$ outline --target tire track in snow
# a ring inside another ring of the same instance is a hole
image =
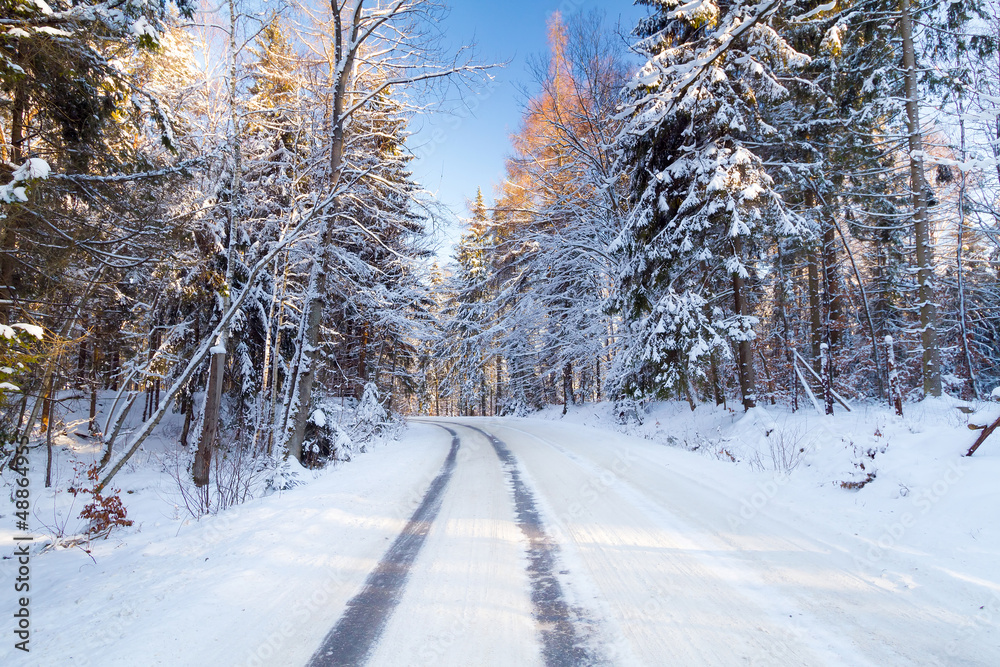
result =
[[[364,664],[382,633],[405,588],[411,567],[420,551],[442,504],[443,494],[455,468],[461,440],[455,430],[439,425],[452,435],[451,448],[439,473],[431,483],[422,501],[400,534],[368,577],[361,591],[348,602],[344,613],[310,659],[307,667],[326,667],[355,666]]]
[[[762,653],[756,657],[772,664],[816,664],[864,666],[873,667],[878,663],[865,653],[861,645],[842,632],[848,628],[831,628],[830,619],[815,614],[810,608],[812,601],[796,595],[789,596],[764,578],[740,557],[740,548],[705,525],[697,526],[696,519],[688,513],[679,514],[676,507],[657,499],[630,477],[616,473],[613,469],[550,438],[505,424],[503,429],[523,434],[564,457],[590,478],[595,479],[609,472],[615,476],[615,494],[654,524],[684,537],[686,550],[694,556],[694,565],[705,569],[687,570],[686,576],[708,576],[721,583],[718,588],[704,587],[699,592],[704,599],[731,594],[732,624],[741,620],[737,608],[750,604],[759,615],[754,617],[751,637],[762,633],[769,640],[757,647]],[[721,494],[725,492],[690,479],[711,494]],[[706,664],[719,662],[718,654],[710,659],[703,652],[700,657]],[[737,645],[737,631],[732,627],[733,645]],[[927,656],[928,664],[941,664],[937,659]],[[698,554],[713,554],[708,559]],[[672,607],[683,614],[685,609]],[[804,657],[799,650],[808,652]]]
[[[518,525],[528,541],[528,573],[531,586],[531,598],[534,609],[534,616],[540,628],[543,659],[547,667],[557,667],[601,664],[605,662],[584,645],[586,638],[579,633],[574,624],[574,614],[565,600],[562,588],[555,572],[555,556],[558,548],[555,542],[546,532],[532,492],[521,478],[516,459],[505,443],[489,433],[473,426],[461,425],[478,432],[490,441],[511,483]]]

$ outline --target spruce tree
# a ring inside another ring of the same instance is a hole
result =
[[[647,60],[630,85],[629,122],[619,138],[623,165],[630,173],[630,187],[635,203],[612,249],[620,260],[612,306],[629,328],[617,363],[617,391],[636,397],[663,397],[672,389],[688,390],[692,377],[715,351],[729,352],[725,342],[734,346],[742,403],[747,410],[757,403],[753,341],[755,337],[758,267],[770,238],[809,235],[805,221],[788,211],[754,147],[772,131],[762,120],[761,107],[784,99],[789,93],[774,74],[776,68],[807,61],[765,22],[778,3],[748,6],[738,2],[686,4],[672,1],[639,3],[654,6],[654,13],[637,26],[635,50]]]

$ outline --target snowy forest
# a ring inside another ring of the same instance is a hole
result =
[[[853,400],[889,404],[900,414],[927,395],[986,400],[1000,382],[1000,9],[987,0],[790,0],[728,1],[636,0],[648,15],[634,26],[615,26],[600,12],[555,14],[548,25],[549,53],[537,61],[502,182],[471,193],[467,227],[449,262],[434,253],[440,208],[411,174],[410,126],[445,86],[472,100],[494,70],[470,49],[441,50],[436,29],[447,8],[430,0],[394,0],[268,5],[229,0],[210,12],[179,2],[15,0],[2,13],[0,300],[2,430],[6,440],[48,442],[71,402],[90,406],[86,421],[76,428],[99,444],[101,455],[91,475],[99,494],[167,416],[181,425],[173,437],[195,489],[205,489],[233,461],[297,461],[308,468],[349,457],[369,434],[404,415],[526,415],[547,406],[612,401],[621,420],[638,419],[648,400],[724,405],[738,411],[772,403],[830,414]]]
[[[829,414],[841,397],[891,401],[901,413],[905,402],[943,393],[968,398],[985,396],[998,383],[998,226],[997,6],[984,3],[693,3],[642,1],[651,14],[635,28],[630,52],[623,52],[592,17],[551,23],[551,59],[527,108],[494,208],[476,198],[469,230],[457,249],[458,266],[447,285],[444,347],[433,375],[435,410],[456,410],[462,414],[515,414],[550,404],[608,399],[624,402],[674,398],[697,404],[817,403]]]

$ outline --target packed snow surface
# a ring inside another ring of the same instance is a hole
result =
[[[442,470],[455,432],[461,443],[436,511],[367,665],[552,665],[550,626],[538,621],[537,563],[550,567],[571,627],[591,665],[1000,665],[1000,534],[995,513],[1000,497],[1000,443],[989,441],[973,459],[960,456],[976,435],[966,427],[996,420],[1000,407],[986,402],[964,412],[946,399],[909,407],[903,420],[883,408],[861,408],[829,418],[764,407],[747,414],[666,403],[644,413],[642,425],[619,426],[611,406],[589,406],[560,419],[415,419],[400,440],[376,447],[348,464],[318,473],[300,470],[307,483],[193,522],[174,509],[171,488],[154,464],[138,465],[118,482],[136,526],[82,547],[64,547],[33,554],[32,653],[12,650],[10,614],[5,614],[0,665],[306,665],[393,544]],[[47,499],[36,483],[35,516],[45,519]],[[12,560],[3,561],[4,590],[11,590]],[[541,560],[531,551],[540,544],[550,551]],[[525,527],[532,511],[539,523]]]

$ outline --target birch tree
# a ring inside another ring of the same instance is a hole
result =
[[[320,63],[329,99],[327,134],[329,163],[326,178],[328,191],[349,187],[341,184],[346,172],[345,153],[352,121],[358,112],[387,90],[395,91],[447,77],[460,77],[484,70],[484,66],[473,64],[463,52],[449,60],[443,60],[433,53],[427,34],[442,6],[428,0],[394,0],[390,2],[373,2],[362,0],[332,0],[329,17],[330,33],[314,34],[313,50],[322,57]],[[350,223],[343,218],[343,202],[338,194],[325,214],[319,238],[321,253],[313,268],[303,322],[302,354],[288,411],[286,445],[291,455],[300,458],[319,362],[323,305],[328,295],[331,260],[329,251],[340,226]]]

